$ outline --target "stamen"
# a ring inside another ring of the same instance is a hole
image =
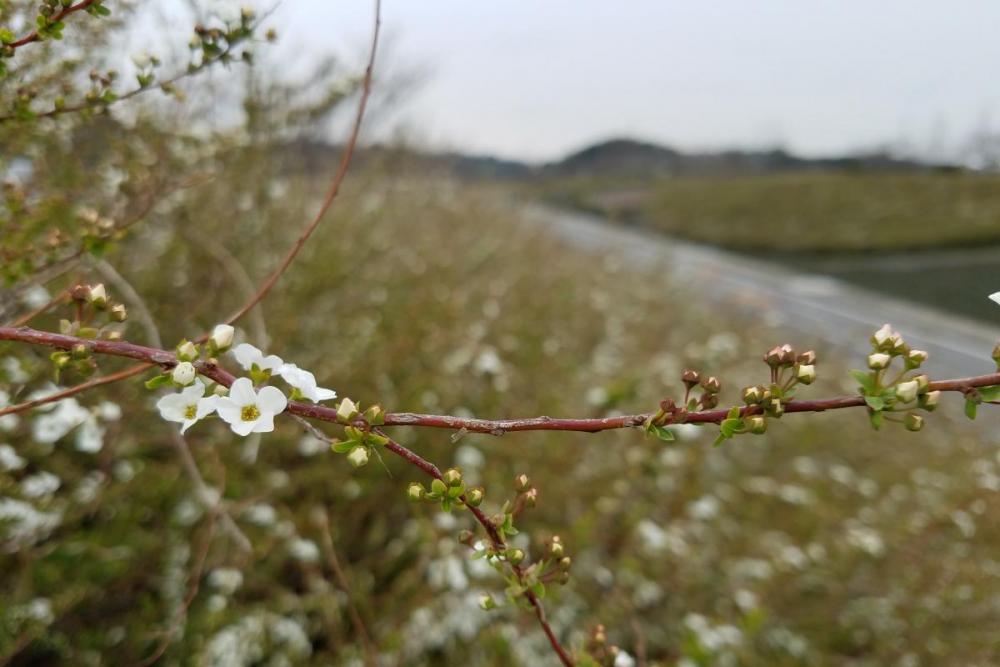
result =
[[[242,407],[241,414],[241,419],[244,421],[253,421],[259,418],[261,413],[260,412],[256,405],[247,405]]]
[[[185,419],[195,419],[197,415],[197,405],[187,405],[185,412]]]

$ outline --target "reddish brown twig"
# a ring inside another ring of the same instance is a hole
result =
[[[264,299],[296,257],[331,207],[348,172],[355,150],[370,93],[381,24],[381,0],[376,0],[372,41],[354,122],[337,171],[321,205],[315,216],[305,228],[274,271],[262,283],[254,295],[225,321],[230,324],[238,320],[258,303]]]
[[[76,4],[72,4],[58,12],[48,19],[50,25],[60,21],[69,15],[85,9],[96,2],[96,0],[83,0]],[[43,38],[37,30],[36,30],[7,45],[15,50],[20,47],[33,42],[39,41]]]

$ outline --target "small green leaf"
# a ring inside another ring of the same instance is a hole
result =
[[[885,407],[885,400],[880,396],[865,396],[865,401],[868,406],[873,410],[877,412],[883,410]]]
[[[988,402],[1000,400],[1000,386],[991,386],[978,389],[979,398],[981,402]]]
[[[546,591],[544,584],[542,582],[538,582],[533,585],[531,589],[539,599],[544,599]]]
[[[743,425],[742,419],[736,418],[726,418],[720,425],[720,431],[726,438],[730,438],[737,433],[737,432]]]
[[[653,435],[659,439],[666,442],[671,442],[675,441],[675,437],[672,431],[665,427],[651,424],[647,428],[647,432]]]
[[[150,379],[145,382],[145,387],[151,390],[156,389],[170,382],[170,375],[158,375]]]
[[[358,444],[358,441],[349,439],[347,440],[339,441],[332,443],[331,447],[334,452],[340,454],[345,454]]]
[[[975,420],[977,413],[978,403],[972,399],[967,399],[965,403],[964,412],[967,418],[971,420]]]
[[[866,393],[871,393],[874,389],[874,379],[871,373],[860,370],[850,370],[849,372],[852,377],[859,383]]]
[[[871,412],[869,416],[871,425],[875,430],[879,430],[883,423],[884,418],[883,413],[879,411],[874,411],[876,412]]]

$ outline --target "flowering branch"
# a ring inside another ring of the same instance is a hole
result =
[[[7,58],[12,56],[17,48],[34,42],[41,41],[50,36],[61,38],[62,20],[72,14],[94,6],[90,13],[96,12],[98,16],[107,15],[110,11],[100,5],[104,0],[83,0],[75,4],[71,4],[58,11],[47,16],[43,13],[39,13],[38,20],[39,28],[19,39],[9,41],[1,39],[5,50],[9,49]],[[45,4],[44,7],[51,8],[51,5]]]

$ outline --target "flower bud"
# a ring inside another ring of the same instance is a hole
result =
[[[494,599],[491,595],[487,594],[483,594],[479,599],[479,608],[485,611],[489,611],[495,609],[497,605]]]
[[[781,417],[785,410],[781,400],[777,399],[773,399],[768,407],[768,413],[776,417]]]
[[[889,355],[884,353],[873,353],[868,356],[868,367],[874,370],[880,370],[886,368],[889,364],[891,359]]]
[[[407,497],[412,502],[418,502],[424,499],[426,492],[426,490],[422,484],[418,482],[411,482],[407,489]]]
[[[188,386],[194,382],[196,375],[196,370],[193,364],[187,361],[182,361],[175,366],[171,374],[173,382],[181,386]]]
[[[891,340],[893,333],[890,324],[886,323],[879,329],[875,332],[871,338],[871,343],[876,350],[888,351],[886,350],[891,347]]]
[[[789,366],[795,362],[795,354],[794,350],[790,345],[786,343],[779,348],[780,352],[780,356],[779,360],[782,365]]]
[[[507,561],[514,565],[518,565],[523,562],[526,556],[525,552],[523,550],[516,548],[509,548],[505,554]]]
[[[476,539],[475,535],[472,531],[467,529],[462,529],[459,533],[457,538],[458,542],[464,545],[471,547],[475,544]]]
[[[127,312],[126,307],[122,304],[117,304],[111,308],[109,312],[111,319],[117,322],[124,322],[127,318]]]
[[[123,335],[121,331],[113,330],[111,331],[107,331],[105,334],[106,339],[110,341],[119,341],[123,339]]]
[[[909,403],[916,399],[919,387],[918,383],[914,380],[899,383],[896,387],[896,398],[903,403]]]
[[[743,400],[748,405],[753,405],[758,403],[763,399],[762,389],[757,386],[743,388]]]
[[[358,413],[357,405],[350,399],[345,397],[338,406],[337,411],[338,420],[342,423],[352,422]]]
[[[914,413],[908,413],[904,420],[904,424],[907,430],[915,432],[923,429],[924,421],[923,417]]]
[[[705,378],[701,381],[701,385],[705,390],[705,391],[713,394],[718,393],[721,389],[721,382],[714,376],[709,376],[711,377]]]
[[[56,369],[60,370],[65,368],[71,363],[71,356],[68,352],[59,351],[51,353],[50,358]]]
[[[84,359],[88,357],[89,353],[87,346],[81,343],[79,343],[72,346],[71,350],[71,354],[74,359]]]
[[[807,385],[811,384],[816,378],[815,366],[810,364],[800,364],[796,370],[796,379],[801,383]]]
[[[211,343],[217,351],[225,351],[232,345],[235,333],[235,329],[231,325],[225,324],[220,324],[215,326],[211,334],[210,339]]]
[[[912,368],[916,368],[922,365],[928,359],[928,352],[921,350],[910,350],[906,357],[907,365]]]
[[[764,355],[763,359],[770,367],[775,368],[781,364],[782,354],[782,350],[780,346],[776,346],[770,350]]]
[[[359,444],[350,450],[347,455],[347,459],[354,468],[360,468],[367,464],[369,460],[369,453],[367,447]]]
[[[88,301],[97,308],[104,308],[107,304],[107,297],[106,290],[103,284],[101,283],[90,287]]]
[[[746,423],[751,433],[758,435],[765,433],[767,428],[767,423],[765,417],[758,415],[756,415],[749,418]]]
[[[715,394],[707,393],[702,396],[701,401],[702,405],[705,409],[709,409],[713,408],[717,406],[719,402],[718,396]]]
[[[472,507],[478,507],[483,501],[485,493],[484,489],[481,487],[476,487],[467,491],[465,495],[467,504]]]
[[[191,361],[198,358],[199,354],[198,347],[193,343],[184,339],[176,348],[176,354],[178,359],[182,361]]]
[[[526,491],[530,488],[530,483],[529,479],[527,475],[522,473],[516,476],[514,482],[515,489],[518,493],[522,493]]]
[[[450,468],[443,473],[442,480],[448,487],[456,487],[462,484],[462,473],[456,468]]]
[[[926,374],[922,374],[912,378],[918,385],[918,393],[924,393],[928,390],[930,382],[929,378]]]
[[[528,507],[534,507],[537,505],[538,493],[538,489],[533,487],[524,492],[525,504]]]
[[[554,535],[551,539],[549,547],[549,552],[552,557],[557,559],[562,557],[564,554],[564,547],[558,535]]]
[[[799,354],[796,360],[799,364],[806,365],[815,365],[817,357],[815,351],[810,350]]]
[[[941,392],[936,390],[925,393],[919,396],[918,406],[930,412],[936,409],[940,398]]]
[[[376,404],[369,407],[364,413],[365,420],[372,425],[380,425],[384,423],[385,410],[381,406]]]
[[[699,374],[695,370],[687,369],[682,374],[682,381],[689,390],[698,384],[700,380]]]
[[[572,562],[571,557],[566,556],[559,559],[557,563],[558,568],[562,571],[565,572],[569,570],[571,566]]]

